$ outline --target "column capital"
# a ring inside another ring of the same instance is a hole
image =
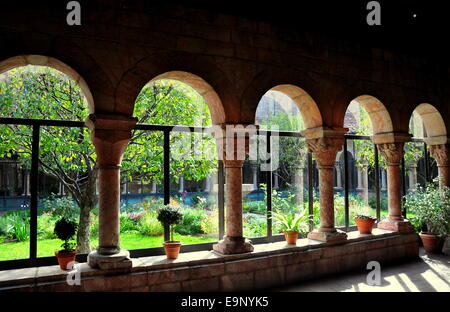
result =
[[[256,137],[258,126],[251,124],[239,124],[223,123],[225,124],[216,125],[211,128],[210,132],[215,137],[216,141],[217,150],[219,158],[223,160],[226,167],[241,167],[246,158],[249,153],[250,139]]]
[[[122,115],[90,114],[86,120],[86,124],[91,130],[91,137],[96,151],[99,167],[105,169],[116,169],[120,168],[123,153],[132,135],[132,130],[135,126],[138,118],[124,116]]]
[[[334,168],[336,163],[336,156],[339,151],[341,151],[344,143],[344,136],[340,137],[324,137],[306,140],[309,150],[315,154],[317,163],[319,168]]]
[[[436,160],[438,167],[449,167],[450,165],[450,144],[440,144],[438,145],[430,145],[430,152],[431,154]]]
[[[388,166],[399,166],[404,155],[404,142],[397,142],[393,143],[387,143],[377,144],[378,151],[380,152],[386,161]]]

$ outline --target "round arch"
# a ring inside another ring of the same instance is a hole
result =
[[[323,125],[322,115],[316,103],[308,93],[304,90],[294,85],[288,84],[283,84],[273,87],[268,91],[277,91],[282,93],[287,96],[295,103],[299,110],[304,123],[305,129],[315,128]]]
[[[150,80],[151,83],[157,80],[175,80],[184,83],[188,85],[198,92],[204,99],[210,111],[211,117],[213,124],[220,124],[225,122],[225,114],[223,106],[220,98],[211,85],[204,80],[198,76],[188,72],[182,71],[170,71],[159,75]]]
[[[372,124],[373,135],[384,133],[388,133],[393,132],[393,125],[391,117],[388,111],[382,102],[376,98],[372,96],[368,95],[361,95],[350,102],[355,102],[360,105],[365,109],[369,116]]]
[[[73,79],[80,87],[87,101],[90,112],[93,113],[95,110],[93,98],[92,94],[85,80],[72,68],[68,65],[52,57],[45,56],[41,55],[19,55],[21,56],[16,56],[0,61],[0,74],[1,74],[15,68],[29,65],[42,66],[47,66],[55,69],[67,75]]]
[[[413,112],[418,114],[421,118],[426,132],[426,137],[447,137],[447,132],[446,128],[445,123],[440,113],[433,105],[426,103],[422,103],[415,108]]]

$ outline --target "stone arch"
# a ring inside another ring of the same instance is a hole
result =
[[[225,114],[222,103],[218,95],[214,90],[211,85],[201,78],[191,73],[182,71],[171,71],[159,75],[150,80],[150,82],[163,79],[168,80],[174,80],[182,82],[188,85],[197,91],[204,99],[210,111],[213,124],[220,124],[225,122]]]
[[[52,57],[45,56],[41,55],[22,55],[11,57],[0,62],[0,74],[8,71],[15,68],[29,65],[42,66],[47,66],[55,69],[67,75],[77,82],[86,98],[90,112],[93,113],[95,110],[94,102],[92,94],[85,80],[72,68],[68,65]]]
[[[351,102],[355,102],[362,106],[365,109],[369,116],[372,124],[372,131],[374,135],[385,133],[393,133],[394,129],[391,117],[388,111],[382,102],[373,96],[369,95],[361,95],[352,100]]]
[[[323,124],[322,116],[316,103],[308,93],[299,87],[294,85],[286,84],[282,84],[274,87],[269,90],[273,91],[277,91],[282,93],[289,97],[297,106],[303,119],[304,124],[306,129],[314,128],[322,126]]]
[[[318,104],[317,99],[321,100],[325,104],[324,94],[320,92],[320,86],[314,77],[310,77],[309,73],[302,73],[291,71],[285,71],[275,70],[271,68],[267,68],[254,76],[252,81],[247,86],[241,97],[241,118],[248,120],[248,122],[254,122],[257,107],[262,97],[270,90],[281,92],[293,100],[296,104],[302,116],[304,123],[306,129],[314,128],[324,126],[323,117]]]
[[[433,105],[426,103],[422,103],[415,108],[413,112],[418,114],[421,118],[425,129],[427,138],[436,138],[441,137],[446,141],[442,143],[446,143],[447,132],[446,128],[445,123],[440,113]]]
[[[227,122],[239,122],[239,103],[236,90],[234,86],[228,79],[226,74],[220,70],[216,64],[210,57],[206,56],[177,52],[162,52],[149,55],[142,59],[123,75],[117,87],[115,95],[115,110],[131,115],[133,111],[135,101],[144,86],[151,81],[159,79],[171,79],[180,81],[192,87],[198,92],[203,95],[211,113],[213,124],[219,124]]]

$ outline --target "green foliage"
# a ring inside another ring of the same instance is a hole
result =
[[[308,224],[309,216],[304,209],[300,214],[285,214],[274,211],[272,213],[272,217],[280,223],[283,231],[288,232],[298,232],[303,235],[309,230]]]
[[[158,236],[163,234],[164,233],[164,229],[162,225],[158,220],[156,214],[152,213],[146,213],[138,222],[138,231],[143,235],[154,236]]]
[[[75,246],[75,244],[69,241],[73,239],[73,238],[76,233],[77,227],[77,223],[71,220],[67,219],[63,217],[63,218],[59,219],[55,224],[54,232],[55,234],[59,239],[64,241],[62,245],[60,246],[62,247],[64,251],[73,251]]]
[[[183,235],[196,234],[204,234],[204,231],[202,229],[202,221],[206,218],[205,214],[203,210],[186,208],[183,211],[183,215],[181,221],[175,226],[174,230],[178,233]]]
[[[210,236],[217,236],[219,232],[218,219],[219,221],[218,214],[218,209],[214,209],[212,212],[206,213],[204,218],[201,222],[201,229],[203,233],[205,233]]]
[[[74,221],[78,220],[79,216],[79,209],[73,201],[72,198],[66,196],[62,197],[58,197],[53,194],[51,196],[42,200],[45,211],[50,213],[57,218],[65,218],[69,220],[74,220]]]
[[[29,238],[29,211],[15,211],[13,212],[7,212],[4,216],[0,217],[1,222],[0,223],[0,235],[3,235],[10,239],[12,239],[20,242],[25,241]]]
[[[417,230],[421,230],[421,226],[426,226],[427,232],[434,235],[444,236],[450,233],[450,189],[444,186],[440,188],[436,179],[434,182],[426,185],[426,187],[419,187],[405,196],[405,208],[415,214],[415,217],[411,218]]]
[[[39,215],[37,219],[38,237],[44,239],[52,239],[56,238],[56,236],[54,232],[55,222],[56,224],[56,218],[50,213],[44,213],[40,215]]]

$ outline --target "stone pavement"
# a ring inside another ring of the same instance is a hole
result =
[[[443,255],[427,255],[421,247],[420,252],[420,260],[398,265],[381,268],[382,281],[380,286],[370,286],[366,284],[366,274],[362,273],[357,273],[343,274],[327,278],[306,282],[299,284],[281,288],[273,289],[273,291],[306,292],[450,292],[450,257]]]

